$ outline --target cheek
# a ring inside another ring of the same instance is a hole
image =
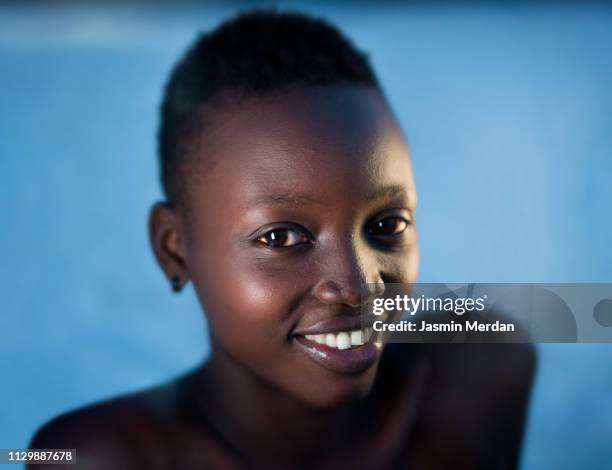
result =
[[[415,235],[414,241],[410,248],[404,267],[402,279],[401,283],[412,283],[416,282],[418,275],[420,258],[419,257],[419,251],[418,242]]]
[[[227,349],[245,349],[255,347],[252,353],[262,347],[273,346],[285,341],[291,327],[291,308],[308,288],[304,276],[284,264],[257,259],[236,253],[227,256],[220,262],[197,263],[203,267],[193,274],[192,280],[208,318],[212,331],[222,342]]]
[[[419,269],[419,249],[416,237],[400,254],[384,255],[380,255],[379,262],[382,267],[382,271],[384,275],[385,282],[409,284],[416,283]]]

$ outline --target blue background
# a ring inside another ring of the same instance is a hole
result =
[[[199,30],[208,29],[239,6],[141,8],[137,6],[90,6],[55,8],[0,7],[0,247],[0,297],[2,301],[0,321],[0,447],[24,447],[36,426],[58,413],[103,398],[158,383],[193,367],[208,351],[205,322],[191,289],[173,297],[150,252],[146,231],[148,208],[160,195],[157,179],[155,139],[161,88],[173,63]],[[481,282],[557,282],[612,281],[612,9],[605,5],[440,6],[387,4],[383,7],[361,3],[290,5],[324,15],[342,27],[370,56],[411,143],[419,193],[418,216],[422,254],[420,281]],[[531,405],[523,457],[523,469],[601,468],[612,461],[612,345],[540,345],[540,365]]]

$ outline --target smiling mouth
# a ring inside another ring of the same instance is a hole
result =
[[[307,334],[303,336],[307,340],[312,341],[318,344],[325,345],[330,348],[335,348],[341,350],[345,350],[364,345],[371,338],[372,330],[369,328],[350,331],[344,331],[315,334]]]
[[[294,344],[312,360],[330,371],[342,374],[351,374],[362,373],[372,366],[379,359],[382,348],[381,343],[368,342],[372,333],[370,327],[362,330],[340,331],[316,334],[294,335]]]

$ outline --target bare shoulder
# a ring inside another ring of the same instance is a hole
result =
[[[424,348],[425,354],[432,366],[432,372],[443,373],[450,380],[460,380],[467,385],[471,383],[479,387],[483,386],[506,389],[510,387],[509,391],[516,391],[530,388],[536,365],[536,354],[534,346],[528,343],[510,343],[500,344],[486,343],[484,344],[446,344],[428,345]]]
[[[426,383],[420,400],[419,415],[415,430],[411,457],[416,468],[517,468],[522,439],[536,363],[536,353],[532,344],[510,344],[411,344],[392,345],[396,363],[414,364],[414,357],[421,357],[421,363],[426,365]],[[435,445],[444,441],[444,452],[439,452]]]
[[[408,373],[412,372],[414,363],[418,361],[426,361],[431,377],[437,381],[449,382],[459,380],[466,386],[472,383],[481,387],[484,381],[492,386],[530,387],[534,374],[537,362],[537,357],[534,345],[527,343],[517,343],[495,344],[488,343],[478,344],[446,344],[440,343],[420,344],[391,344],[387,346],[389,351],[385,353],[387,362],[393,364],[394,369]]]
[[[174,381],[138,392],[121,396],[83,407],[57,416],[40,427],[32,437],[29,447],[33,449],[76,449],[76,467],[72,465],[65,468],[112,469],[144,468],[142,464],[144,455],[152,449],[160,449],[159,443],[169,444],[168,438],[184,429],[186,412],[183,399],[185,376]],[[36,469],[41,470],[41,466],[37,464]],[[53,469],[60,468],[54,464]]]

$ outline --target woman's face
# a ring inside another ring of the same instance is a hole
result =
[[[418,252],[414,215],[416,196],[407,146],[381,93],[354,84],[333,87],[296,89],[279,95],[251,99],[223,115],[217,127],[203,136],[194,167],[189,198],[190,216],[184,227],[186,269],[208,318],[214,347],[223,349],[237,364],[309,405],[327,408],[367,393],[374,381],[381,349],[373,344],[360,345],[360,306],[363,300],[362,291],[391,282],[412,283],[417,278]]]

